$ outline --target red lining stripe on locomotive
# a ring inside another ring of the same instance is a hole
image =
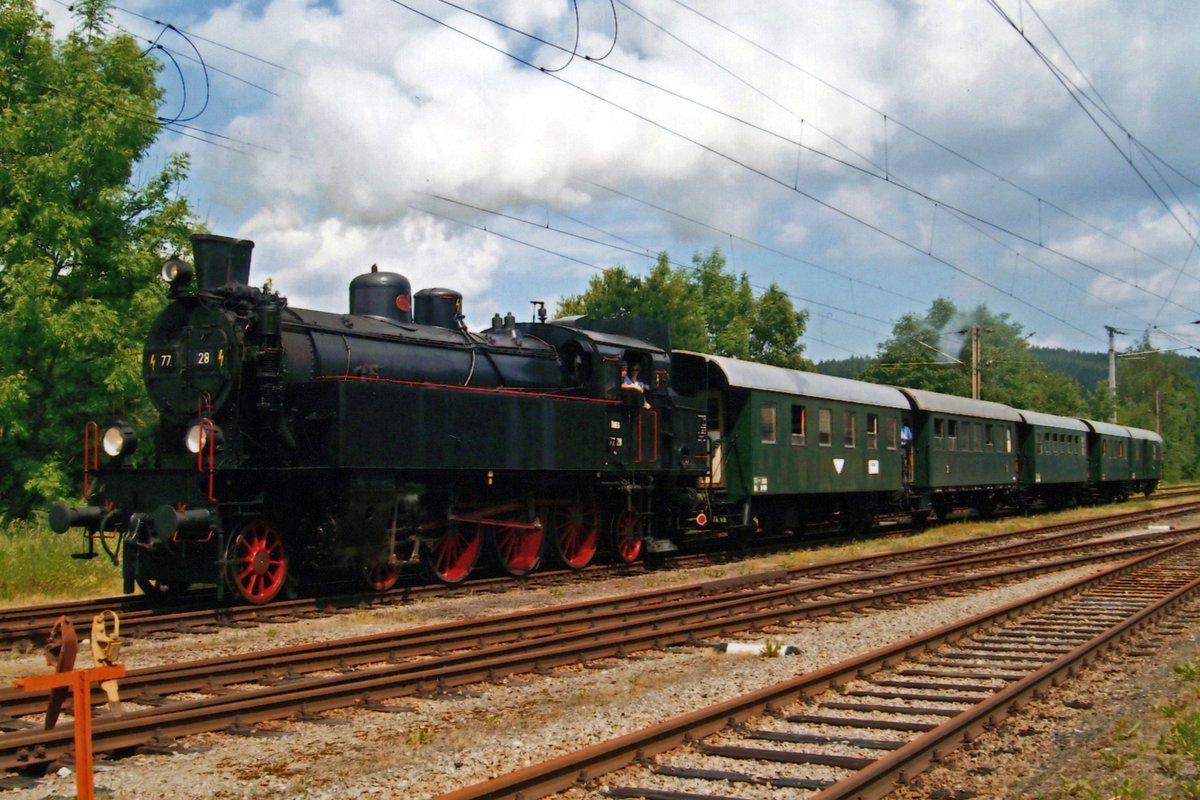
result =
[[[501,387],[477,387],[434,383],[430,382],[377,378],[365,376],[338,375],[336,376],[319,376],[314,380],[355,381],[443,389],[458,391],[473,392],[543,398],[579,402],[597,403],[608,405],[621,405],[622,401],[610,399],[579,397],[550,393],[544,393],[533,391],[523,391]]]
[[[643,434],[643,424],[644,414],[639,413],[637,424],[637,453],[634,464],[642,464]],[[652,410],[650,413],[654,423],[653,444],[653,455],[648,463],[654,464],[658,462],[658,416],[657,412]]]

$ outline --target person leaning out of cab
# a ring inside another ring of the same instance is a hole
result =
[[[620,368],[620,384],[622,390],[633,391],[643,394],[642,403],[644,409],[649,409],[650,405],[645,395],[649,387],[641,381],[639,376],[640,368],[636,363],[628,367],[623,363]]]

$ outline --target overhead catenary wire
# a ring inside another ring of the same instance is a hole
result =
[[[1144,173],[1134,163],[1132,153],[1126,154],[1110,133],[1099,121],[1089,107],[1098,108],[1105,105],[1096,101],[1080,89],[1050,57],[1030,39],[1028,34],[1001,8],[997,0],[985,0],[1007,24],[1014,29],[1067,92],[1070,97],[1099,131],[1122,156],[1129,166],[1167,213],[1178,225],[1180,229],[1194,244],[1198,241],[1196,232],[1190,229]],[[1135,138],[1119,120],[1105,112],[1106,106],[1100,110],[1126,137],[1132,143]],[[1174,194],[1174,189],[1167,184],[1168,189]],[[1029,0],[1020,0],[1027,4]]]
[[[596,99],[680,138],[736,165],[793,191],[838,213],[843,211],[818,199],[813,195],[787,183],[735,157],[703,143],[667,125],[570,81],[559,75],[548,75]],[[842,214],[855,222],[859,222],[903,246],[923,254],[971,279],[1047,316],[1093,339],[1100,340],[1094,334],[1072,323],[1064,317],[1049,311],[1033,302],[1008,292],[955,263],[932,254],[900,237],[851,214]],[[398,0],[391,0],[397,5],[508,57],[528,67],[537,68],[531,61]],[[438,0],[441,4],[464,12],[509,31],[557,49],[561,47],[538,36],[447,0]],[[905,186],[900,186],[932,203],[941,202],[949,208],[953,208],[962,215],[1003,231],[1032,245],[1045,248],[1041,243],[949,204]],[[1126,284],[1136,291],[1163,299],[1163,297],[1136,283],[1114,275],[1065,254],[1053,251],[1115,281]],[[711,107],[658,86],[641,78],[607,67],[630,78],[714,111]],[[871,171],[846,163],[870,176]],[[1195,309],[1179,305],[1190,313],[1197,313]],[[884,175],[872,175],[884,181]],[[892,185],[900,185],[893,176]],[[1179,304],[1170,298],[1165,299],[1173,304]],[[726,115],[733,119],[739,119],[734,115]]]
[[[735,36],[815,79],[881,117],[885,131],[885,163],[881,165],[812,125],[810,121],[801,119],[802,125],[806,123],[844,148],[858,156],[866,163],[876,168],[878,172],[863,168],[801,143],[705,105],[710,110],[787,141],[800,148],[871,177],[896,186],[930,203],[935,208],[942,207],[1000,246],[1017,254],[1010,246],[987,234],[976,225],[982,225],[1050,253],[1101,276],[1114,280],[1135,290],[1191,313],[1196,313],[1196,309],[1183,305],[1169,295],[1160,294],[1139,283],[1111,273],[1048,244],[1040,234],[1036,239],[973,213],[941,198],[935,197],[912,186],[895,175],[886,158],[886,129],[889,122],[897,125],[963,160],[1024,193],[1038,202],[1039,214],[1042,204],[1050,206],[1102,233],[1109,238],[1115,238],[1097,226],[1086,222],[1007,179],[928,137],[905,124],[893,119],[889,114],[860,100],[853,95],[827,82],[707,16],[695,11],[680,0],[671,0]],[[788,113],[792,112],[767,94],[722,65],[700,49],[689,44],[632,8],[626,0],[617,0],[623,6],[703,59],[717,67]],[[1077,286],[1025,254],[1026,260],[1098,300],[1105,301],[1087,290]],[[1175,266],[1146,253],[1146,256],[1171,269]],[[926,254],[932,253],[932,234]],[[1123,242],[1136,253],[1142,253],[1135,247]],[[1149,320],[1142,320],[1148,325],[1153,323]],[[1009,296],[1015,298],[1015,294],[1008,292]],[[672,96],[681,96],[672,92]]]
[[[890,124],[899,127],[942,151],[1036,201],[1040,207],[1044,205],[1088,228],[1097,234],[1126,247],[1132,252],[1140,254],[1166,267],[1174,268],[1174,264],[1169,263],[1151,253],[1142,252],[1138,247],[1096,224],[1073,213],[1061,205],[1042,196],[990,168],[973,158],[921,131],[806,68],[783,56],[711,15],[703,13],[682,0],[669,0],[677,5],[791,69],[811,79],[862,108],[888,120]],[[1179,174],[1182,179],[1200,186],[1167,164],[1168,169]]]
[[[651,249],[639,246],[623,246],[580,235],[539,221],[528,220],[512,214],[482,207],[478,205],[436,194],[428,194],[431,198],[529,226],[550,231],[582,241],[637,255],[645,255]],[[895,321],[878,318],[848,309],[801,296],[779,289],[791,300],[814,305],[885,324],[890,325]],[[480,230],[491,234],[500,235],[495,229],[476,225],[441,214],[440,218]],[[602,271],[608,268],[600,268],[572,257],[563,255],[563,257]],[[687,268],[686,264],[672,260],[668,256],[667,263],[678,268]],[[770,289],[751,281],[751,287],[761,293]],[[859,327],[859,329],[874,335],[880,335],[879,331]],[[526,246],[530,243],[511,237],[503,237]],[[607,231],[588,225],[590,227],[608,235]],[[547,248],[537,247],[544,252],[555,253]],[[432,213],[425,209],[417,209],[427,213]],[[852,327],[849,323],[839,323]]]
[[[882,169],[885,178],[891,177],[892,172],[896,165],[886,161],[885,162]],[[1004,293],[1012,297],[1012,291]],[[1169,298],[1164,299],[1164,303],[1168,302]],[[1047,269],[1049,272],[1048,268],[1038,265],[1043,269]],[[614,11],[614,23],[616,22],[615,13]],[[1112,276],[1108,277],[1114,277],[1114,279],[1119,280],[1119,278]],[[625,6],[628,6],[627,2],[622,4]],[[1135,287],[1141,291],[1142,287]],[[855,279],[849,278],[846,279],[852,281]],[[853,283],[852,285],[852,292],[853,290]],[[1018,258],[1020,255],[1018,252]],[[1064,277],[1063,280],[1067,280]],[[593,59],[588,58],[592,61]],[[1078,286],[1074,288],[1079,288]],[[578,47],[578,44],[575,45]],[[611,52],[611,47],[610,50]],[[732,238],[731,241],[732,243]]]

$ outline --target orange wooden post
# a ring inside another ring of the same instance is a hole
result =
[[[43,691],[68,686],[73,693],[74,730],[75,749],[74,756],[78,800],[94,800],[94,777],[92,743],[91,685],[125,677],[125,665],[112,665],[16,679],[14,686],[27,692]]]

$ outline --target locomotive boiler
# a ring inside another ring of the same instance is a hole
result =
[[[277,293],[250,286],[252,242],[216,236],[193,236],[194,266],[176,257],[163,267],[171,301],[152,326],[144,348],[142,370],[147,393],[159,413],[152,466],[133,466],[136,432],[123,420],[85,429],[84,504],[51,509],[52,529],[83,528],[91,555],[100,547],[122,565],[126,590],[171,595],[193,584],[215,583],[246,602],[268,603],[288,587],[304,587],[351,573],[376,590],[391,588],[405,566],[419,564],[444,583],[464,580],[484,557],[514,577],[529,573],[546,557],[573,570],[583,568],[602,550],[623,561],[638,559],[644,545],[668,549],[675,520],[697,502],[691,487],[705,470],[704,410],[672,390],[669,328],[646,320],[537,319],[529,323],[497,315],[488,330],[472,334],[463,324],[462,295],[440,287],[413,293],[405,277],[373,268],[350,284],[350,309],[344,314],[293,308]],[[635,398],[619,384],[620,366],[638,365],[650,379]]]

